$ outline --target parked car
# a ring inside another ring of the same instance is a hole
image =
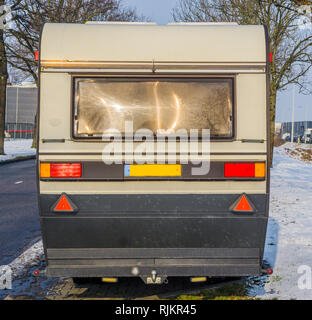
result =
[[[307,134],[306,137],[306,143],[310,143],[311,145],[311,134]]]

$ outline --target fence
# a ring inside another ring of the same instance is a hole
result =
[[[32,123],[6,123],[5,126],[5,138],[16,139],[32,139],[34,136],[35,129],[35,125]]]
[[[37,109],[37,88],[33,85],[22,85],[18,86],[8,86],[7,89],[6,103],[5,126],[5,137],[11,139],[32,139],[34,135],[34,130],[35,116]]]

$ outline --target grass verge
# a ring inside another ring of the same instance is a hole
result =
[[[177,296],[168,298],[168,300],[254,300],[254,298],[247,296],[247,289],[245,283],[239,283],[234,283],[215,288],[201,290],[198,294],[184,294]]]

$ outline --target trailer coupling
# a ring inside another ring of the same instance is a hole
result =
[[[158,275],[156,270],[152,270],[150,275],[142,275],[140,276],[142,280],[143,280],[145,284],[159,284],[159,285],[163,284],[167,284],[168,282],[167,276],[165,275]]]

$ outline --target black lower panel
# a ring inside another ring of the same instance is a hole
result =
[[[219,276],[249,275],[259,274],[265,239],[268,214],[267,209],[268,195],[247,195],[257,210],[254,214],[235,214],[229,211],[230,206],[240,195],[118,195],[112,196],[100,195],[68,195],[79,209],[77,214],[54,214],[49,209],[55,202],[59,195],[41,195],[40,204],[44,245],[48,256],[48,270],[51,275],[67,276],[104,275],[131,275],[131,267],[139,265],[144,267],[144,272],[149,272],[154,268],[169,275],[189,275],[203,274]],[[126,265],[122,265],[120,259],[125,259]]]
[[[110,218],[67,218],[62,217],[58,218],[43,218],[42,221],[44,228],[46,241],[48,248],[201,248],[216,248],[214,247],[224,248],[251,247],[256,248],[261,246],[265,231],[266,221],[265,217],[257,218],[236,217],[228,218],[223,217],[217,218],[213,217],[199,218],[137,218]]]

